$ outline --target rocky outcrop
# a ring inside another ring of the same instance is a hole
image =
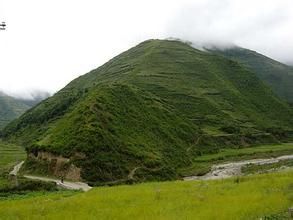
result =
[[[53,175],[57,177],[62,177],[66,179],[76,181],[80,181],[82,180],[81,175],[81,168],[77,167],[73,162],[76,158],[80,159],[85,158],[85,155],[84,155],[80,153],[75,154],[72,158],[68,158],[48,152],[44,151],[39,151],[37,152],[28,154],[28,160],[36,162],[41,164],[47,166],[47,170],[48,174]]]

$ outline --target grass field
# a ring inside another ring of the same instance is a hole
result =
[[[204,161],[209,161],[222,160],[231,158],[235,157],[244,159],[240,157],[255,156],[262,154],[270,155],[275,156],[279,156],[280,154],[289,153],[293,153],[293,143],[282,143],[284,144],[274,145],[264,145],[252,147],[243,148],[235,149],[222,149],[216,154],[209,154],[202,156],[195,160],[195,161],[199,162]]]
[[[26,155],[25,152],[24,148],[19,146],[5,143],[0,141],[0,171],[11,167],[18,162],[24,160]]]
[[[19,195],[14,195],[0,199],[0,219],[125,219],[258,219],[266,216],[270,219],[282,219],[275,216],[286,216],[287,209],[293,205],[293,171],[285,171],[287,172],[257,175],[214,181],[196,181],[184,182],[180,181],[170,182],[158,182],[110,187],[98,187],[86,193],[62,191],[58,192],[31,192]],[[207,166],[228,160],[237,160],[258,157],[276,156],[293,153],[293,143],[289,144],[271,145],[238,149],[224,149],[216,154],[204,155],[195,159],[197,166]],[[2,171],[6,170],[18,161],[24,159],[25,154],[22,148],[0,142],[0,162]],[[8,181],[0,177],[0,186]]]
[[[10,144],[5,143],[0,140],[0,189],[8,184],[8,180],[6,175],[13,166],[18,162],[25,159],[25,151],[22,147]]]
[[[273,216],[280,213],[286,213],[287,209],[293,205],[293,171],[281,172],[283,173],[266,174],[243,177],[236,179],[235,178],[217,181],[199,181],[181,182],[181,181],[157,183],[148,183],[130,186],[102,187],[96,188],[86,193],[67,194],[67,192],[63,193],[51,193],[32,197],[7,200],[0,201],[0,219],[226,219],[258,219],[265,216]]]

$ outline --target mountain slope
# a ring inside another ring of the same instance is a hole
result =
[[[8,95],[0,91],[0,130],[5,127],[8,123],[17,118],[30,108],[36,105],[43,100],[49,97],[51,95],[47,92],[39,91],[31,93],[32,98],[16,98]]]
[[[25,98],[18,98],[16,99],[23,103],[31,107],[35,106],[36,105],[40,102],[48,98],[49,96],[50,98],[50,93],[45,91],[41,91],[37,90],[38,91],[34,91],[30,92],[29,96],[31,97]]]
[[[5,94],[1,92],[0,93],[0,129],[2,128],[9,123],[9,122],[18,117],[31,107],[27,105],[16,99]]]
[[[275,93],[276,93],[281,97],[287,100],[288,102],[293,103],[293,68],[262,55],[254,51],[238,47],[234,47],[234,48],[222,50],[212,49],[213,52],[224,56],[228,58],[239,62],[244,65],[248,68],[256,73],[258,77],[271,86]]]
[[[196,155],[226,147],[246,145],[264,142],[273,142],[280,138],[285,138],[288,130],[292,130],[292,111],[289,106],[273,94],[271,90],[259,80],[257,76],[237,63],[220,56],[197,50],[184,43],[173,41],[151,40],[142,43],[116,57],[97,69],[76,79],[59,92],[30,110],[18,119],[9,124],[3,131],[3,138],[17,140],[28,147],[30,167],[51,167],[47,171],[59,176],[74,170],[74,178],[79,178],[79,170],[75,167],[81,167],[81,178],[96,184],[121,182],[133,180],[172,179],[178,177],[180,168],[189,166]],[[41,153],[45,151],[55,155]],[[37,166],[33,165],[37,161]]]

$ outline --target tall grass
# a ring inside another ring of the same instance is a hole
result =
[[[0,140],[0,171],[4,169],[6,169],[12,166],[19,161],[23,160],[25,157],[25,151],[23,147],[11,144],[5,143]]]
[[[102,187],[96,188],[86,193],[78,194],[69,197],[62,194],[52,194],[37,196],[33,198],[5,201],[0,201],[0,219],[234,219],[257,219],[264,216],[285,212],[287,208],[293,205],[293,171],[280,173],[257,175],[234,179],[230,179],[214,181],[167,182],[161,183],[148,183],[130,186]]]
[[[5,143],[0,140],[0,189],[7,186],[9,183],[7,176],[8,173],[17,162],[23,160],[25,157],[25,149],[19,146]]]
[[[207,154],[196,158],[195,161],[198,162],[216,161],[226,159],[231,159],[236,158],[243,159],[243,157],[255,156],[258,157],[262,155],[265,156],[276,156],[293,153],[293,143],[284,143],[280,144],[262,145],[251,147],[246,147],[238,149],[236,148],[233,149],[229,148],[220,149],[218,153],[211,154]]]

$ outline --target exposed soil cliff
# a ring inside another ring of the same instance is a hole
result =
[[[66,179],[71,180],[78,181],[82,180],[81,175],[81,168],[78,167],[72,162],[77,158],[81,159],[85,157],[84,156],[83,154],[77,154],[70,158],[67,158],[47,152],[43,151],[39,151],[37,152],[28,154],[28,164],[26,167],[30,172],[34,172],[34,171],[38,172],[38,168],[39,168],[51,175],[53,175],[57,177],[63,177]]]

